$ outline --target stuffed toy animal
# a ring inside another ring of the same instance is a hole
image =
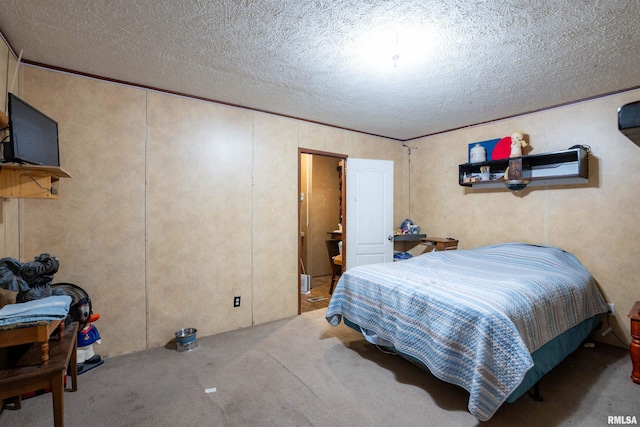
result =
[[[89,323],[78,332],[77,341],[77,352],[78,374],[84,373],[84,372],[103,363],[100,355],[95,354],[93,344],[101,344],[101,338],[97,328],[92,323],[100,318],[100,314],[93,314],[89,319]]]
[[[402,223],[400,229],[403,235],[404,234],[419,234],[420,228],[420,227],[416,225],[409,219],[405,219]]]
[[[72,302],[66,322],[78,322],[79,326],[79,330],[77,334],[77,362],[79,375],[104,363],[104,361],[100,356],[95,354],[93,344],[101,344],[101,339],[98,329],[92,324],[100,318],[100,314],[94,314],[91,299],[85,290],[75,284],[69,283],[57,283],[51,285],[54,290],[63,292],[72,297]]]
[[[17,292],[16,303],[26,302],[43,298],[55,295],[65,295],[65,293],[57,289],[52,289],[51,285],[54,274],[58,271],[59,265],[58,259],[46,253],[42,253],[31,262],[23,263],[13,258],[4,258],[0,259],[0,287],[12,291]]]
[[[511,135],[511,143],[510,148],[511,146],[510,158],[514,157],[518,157],[523,156],[522,149],[528,145],[524,140],[523,132],[517,131]]]
[[[78,331],[77,340],[77,358],[78,374],[81,374],[91,369],[100,365],[104,362],[99,355],[95,354],[93,344],[101,344],[101,338],[98,329],[92,324],[100,318],[100,315],[92,313],[92,308],[90,302],[87,298],[82,298],[79,303],[74,306],[74,313],[72,313],[72,320],[77,320],[82,328]]]

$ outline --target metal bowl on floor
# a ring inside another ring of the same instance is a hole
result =
[[[176,342],[177,343],[176,350],[179,351],[189,351],[194,349],[198,347],[196,340],[197,329],[193,328],[183,328],[175,332]]]

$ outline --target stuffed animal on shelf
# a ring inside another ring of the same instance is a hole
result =
[[[523,156],[522,149],[528,145],[524,140],[523,132],[517,131],[511,135],[511,144],[510,158]]]
[[[419,234],[420,228],[420,227],[416,225],[409,219],[405,219],[402,223],[400,229],[401,233],[404,234]]]

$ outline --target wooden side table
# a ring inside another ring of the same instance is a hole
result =
[[[342,240],[342,231],[336,230],[332,231],[328,231],[327,234],[330,234],[331,237],[329,238],[334,239]]]
[[[64,376],[69,366],[72,383],[71,391],[77,391],[77,342],[78,322],[73,322],[66,329],[63,337],[50,341],[49,350],[50,357],[47,364],[40,363],[40,343],[34,343],[24,350],[7,369],[0,370],[0,403],[4,399],[17,396],[16,410],[20,408],[21,404],[20,396],[24,393],[41,389],[50,388],[52,395],[54,422],[55,427],[62,427],[64,423]]]
[[[23,324],[9,325],[14,327],[4,327],[0,328],[0,348],[5,347],[17,346],[23,344],[40,343],[41,359],[41,363],[47,364],[49,359],[49,336],[57,329],[59,334],[59,338],[63,338],[65,325],[63,320],[56,320],[30,323],[22,325]]]
[[[629,351],[632,362],[632,369],[631,378],[634,383],[640,384],[640,301],[636,301],[628,316],[631,320],[631,335],[632,339],[630,345]]]
[[[458,240],[449,238],[432,237],[428,238],[421,238],[420,240],[423,244],[435,247],[435,250],[440,251],[449,250],[453,250],[457,249],[458,244]]]

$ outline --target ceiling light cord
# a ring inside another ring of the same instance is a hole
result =
[[[14,73],[8,92],[13,92],[13,90],[20,66],[23,53],[23,49],[21,49],[18,57],[17,60],[16,69],[15,67]]]
[[[398,33],[396,30],[396,37],[395,52],[392,58],[394,66],[395,69],[396,67],[397,69],[400,56],[399,53],[399,46]],[[410,148],[409,150],[409,156],[410,154]]]
[[[409,203],[408,210],[408,218],[411,218],[411,154],[413,149],[417,149],[417,147],[410,147],[407,145],[403,143],[402,146],[407,148],[408,162],[408,172],[409,176],[408,181],[408,205]]]

